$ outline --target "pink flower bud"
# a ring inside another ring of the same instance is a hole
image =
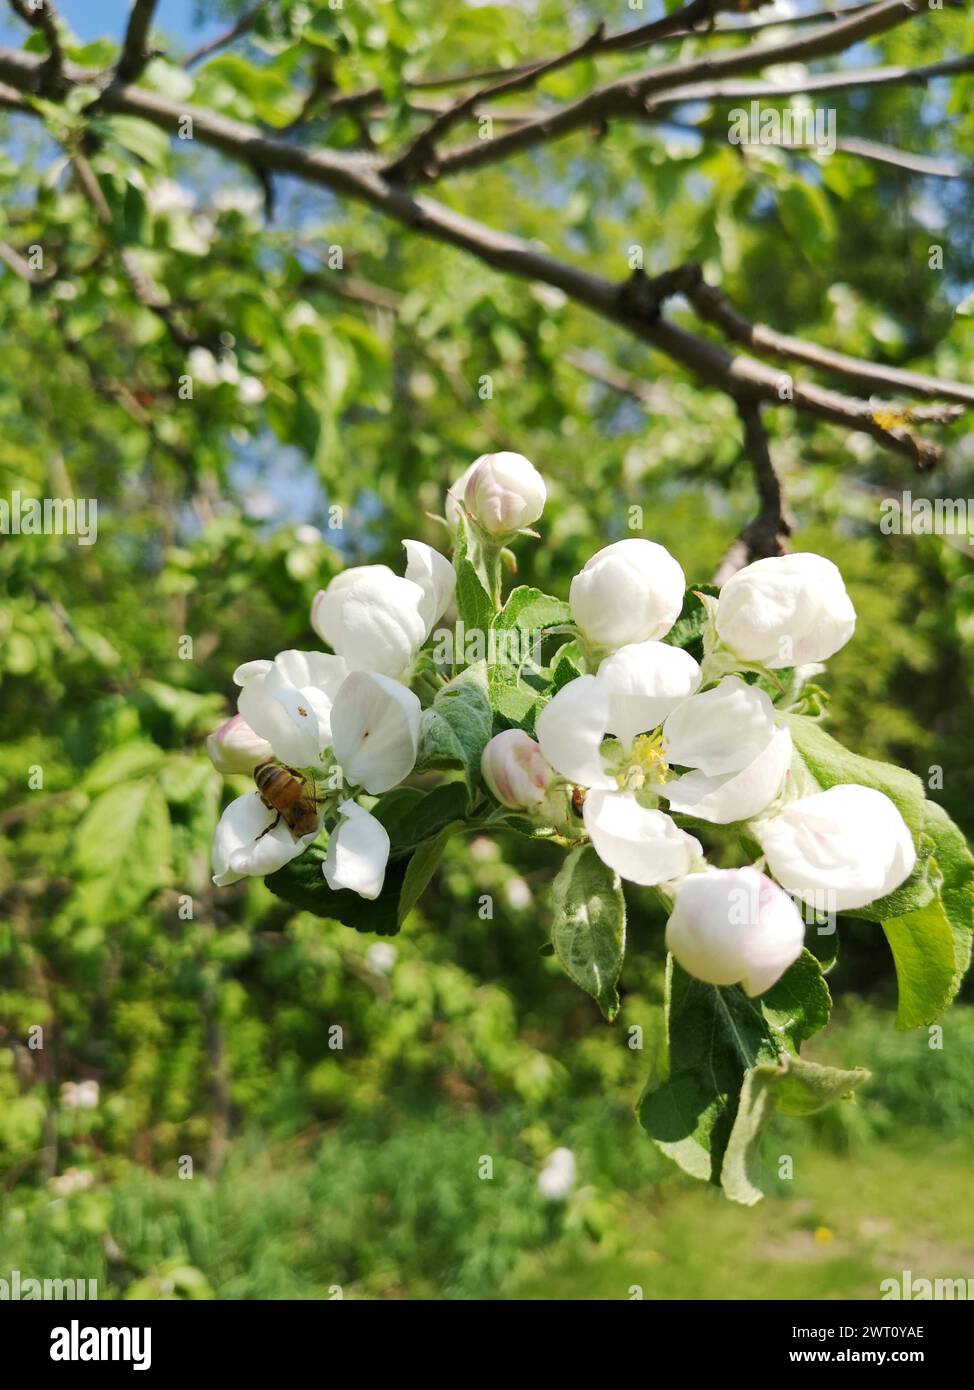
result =
[[[271,746],[267,741],[259,737],[238,713],[228,720],[206,739],[206,750],[215,768],[224,775],[236,773],[249,774],[261,762],[274,756]]]
[[[508,536],[523,528],[531,526],[541,515],[546,499],[546,487],[540,474],[525,457],[510,451],[480,456],[470,472],[464,490],[464,501],[467,511],[472,514],[483,529],[495,538]]]
[[[555,773],[542,754],[538,744],[520,729],[509,729],[501,732],[490,740],[483,751],[481,767],[484,780],[493,795],[504,805],[512,809],[529,809],[542,801]]]

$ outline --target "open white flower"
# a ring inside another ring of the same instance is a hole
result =
[[[792,743],[790,732],[775,725],[773,704],[766,693],[734,676],[726,676],[712,689],[690,696],[663,724],[663,749],[667,763],[694,769],[669,782],[661,789],[672,810],[721,824],[749,819],[764,810],[780,791],[791,761]]]
[[[699,842],[678,828],[667,814],[642,804],[635,793],[643,791],[659,795],[665,770],[661,760],[659,735],[654,733],[667,713],[679,707],[700,681],[699,667],[687,653],[654,641],[633,645],[603,661],[596,676],[581,676],[561,689],[537,718],[536,730],[541,752],[554,769],[569,781],[588,790],[583,803],[583,823],[600,858],[624,878],[649,886],[680,878],[702,853]],[[608,733],[616,734],[618,743],[603,745]]]
[[[760,995],[770,988],[800,955],[804,940],[804,924],[792,900],[775,884],[754,869],[711,870],[686,877],[676,890],[675,904],[666,929],[666,946],[686,972],[709,984],[723,986],[740,983],[749,996]]]
[[[237,670],[241,710],[246,703],[249,724],[267,738],[275,758],[299,768],[319,766],[322,754],[329,750],[340,769],[343,784],[377,795],[397,785],[413,768],[417,754],[421,709],[418,698],[396,680],[368,671],[346,673],[341,659],[321,653],[283,652],[273,661],[253,662]],[[236,799],[225,809],[217,828],[213,849],[214,882],[221,887],[249,875],[263,876],[275,872],[301,853],[317,837],[320,827],[297,839],[255,791]],[[378,821],[348,797],[339,808],[344,820],[333,834],[323,871],[331,886],[349,886],[369,897],[377,878],[380,888],[389,850],[388,836]]]
[[[546,500],[546,486],[540,474],[530,461],[520,454],[504,451],[480,456],[471,467],[465,480],[463,498],[465,508],[488,534],[499,539],[530,526],[541,516]]]
[[[572,614],[584,638],[598,648],[612,651],[624,646],[659,639],[672,627],[682,608],[686,585],[682,568],[663,546],[645,539],[629,538],[605,547],[592,556],[571,582],[569,600]]]
[[[837,566],[827,559],[811,552],[756,560],[733,575],[720,591],[716,615],[717,634],[726,647],[746,661],[759,663],[772,670],[824,661],[848,642],[855,630],[856,614]]]
[[[349,669],[368,670],[395,677],[402,675],[452,598],[455,582],[454,568],[445,557],[422,542],[410,539],[403,543],[407,553],[406,577],[401,578],[385,565],[356,566],[336,576],[327,589],[317,592],[312,604],[311,621],[314,629],[346,662]]]
[[[784,888],[816,908],[839,912],[863,907],[894,891],[911,875],[916,862],[916,850],[909,830],[893,800],[877,790],[855,784],[840,784],[785,806],[778,815],[756,823],[751,827],[766,856],[769,870]]]
[[[289,650],[280,653],[273,661],[261,660],[245,663],[234,672],[234,681],[242,687],[238,700],[239,713],[252,732],[270,744],[274,756],[290,766],[303,767],[317,763],[321,754],[330,744],[332,706],[340,688],[349,673],[343,658],[323,653]]]

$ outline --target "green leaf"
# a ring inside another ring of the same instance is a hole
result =
[[[899,1029],[915,1028],[934,1022],[954,996],[957,967],[954,934],[942,903],[939,898],[920,909],[882,924],[893,954],[899,990],[897,1025]]]
[[[169,880],[171,869],[171,825],[166,801],[155,780],[148,778],[113,785],[95,800],[79,823],[75,843],[75,866],[83,881],[81,897],[85,911],[116,921],[123,919]]]
[[[715,598],[719,593],[719,588],[710,584],[695,584],[689,586],[685,594],[681,613],[672,627],[662,640],[668,644],[688,650],[696,659],[701,660],[703,656],[702,638],[708,622],[708,611],[697,595],[701,593]]]
[[[389,864],[382,892],[376,900],[364,899],[350,889],[331,890],[323,877],[323,868],[327,850],[313,844],[300,856],[265,878],[265,885],[276,896],[298,908],[323,918],[337,921],[359,932],[393,935],[399,931],[398,900],[406,870],[405,862]]]
[[[136,117],[121,115],[99,117],[90,122],[90,128],[110,141],[117,143],[155,169],[165,169],[169,157],[170,142],[167,133],[154,124]]]
[[[501,631],[517,628],[526,633],[539,633],[544,630],[573,622],[570,606],[566,602],[546,594],[539,589],[527,586],[519,586],[512,590],[503,608],[493,619],[493,626]]]
[[[732,1128],[745,1072],[760,1062],[776,1062],[780,1047],[757,1003],[747,998],[739,987],[719,988],[693,979],[672,958],[668,959],[665,1001],[667,1045],[638,1107],[642,1126],[662,1151],[692,1176],[718,1184],[724,1155]]]
[[[735,1119],[725,1152],[721,1172],[721,1185],[728,1198],[745,1205],[753,1205],[764,1196],[760,1183],[759,1143],[763,1130],[776,1109],[793,1116],[807,1116],[848,1095],[870,1075],[865,1069],[844,1070],[819,1065],[784,1053],[777,1064],[764,1064],[753,1067],[745,1074]]]
[[[462,822],[453,822],[444,827],[436,837],[420,846],[412,855],[407,864],[400,894],[398,910],[398,922],[402,924],[429,884],[441,859],[447,843],[454,833],[463,828]]]
[[[83,781],[84,790],[92,794],[103,793],[120,783],[158,770],[167,755],[156,744],[146,741],[131,741],[109,750],[92,763]]]
[[[422,793],[409,804],[397,799],[391,824],[385,822],[391,843],[391,859],[401,858],[425,842],[436,837],[451,822],[464,820],[468,799],[465,784],[459,781],[443,783],[428,793]],[[386,801],[384,797],[372,810],[381,819],[380,809]],[[411,791],[414,789],[397,789],[397,791]]]
[[[971,961],[974,926],[974,860],[963,834],[938,803],[928,800],[925,804],[925,831],[933,844],[936,865],[942,876],[940,897],[954,937],[956,970],[953,993],[957,991]]]
[[[618,876],[604,864],[590,845],[582,845],[571,851],[553,883],[551,901],[553,916],[551,939],[560,962],[571,979],[595,999],[607,1020],[611,1021],[618,1011],[619,1003],[616,986],[622,968],[625,946],[625,904]]]
[[[457,575],[455,601],[458,613],[466,628],[487,634],[495,615],[494,604],[477,570],[469,557],[468,540],[465,522],[461,516],[457,524],[457,535],[454,553],[454,565]]]
[[[760,1006],[773,1031],[780,1034],[789,1050],[797,1053],[800,1044],[826,1025],[831,1013],[831,997],[818,959],[806,949],[775,985],[760,998]]]
[[[479,778],[482,751],[491,736],[493,719],[484,673],[471,668],[439,691],[430,707],[422,713],[416,768],[420,769],[459,766],[464,770],[471,796],[475,793]]]

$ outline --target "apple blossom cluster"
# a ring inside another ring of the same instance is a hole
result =
[[[274,875],[326,834],[321,873],[328,890],[374,901],[383,891],[391,845],[381,798],[421,768],[450,766],[449,747],[424,763],[424,745],[447,693],[476,694],[487,713],[476,746],[468,822],[544,833],[570,848],[588,844],[612,875],[658,891],[669,906],[666,947],[689,975],[719,987],[739,984],[751,997],[766,992],[802,953],[805,931],[799,904],[832,912],[861,908],[894,892],[915,870],[915,841],[895,803],[879,789],[851,783],[820,787],[796,759],[778,672],[795,691],[852,637],[857,617],[835,564],[813,553],[758,560],[736,573],[718,593],[695,593],[703,614],[701,661],[669,639],[690,597],[681,564],[661,545],[641,537],[615,541],[592,556],[571,582],[565,620],[545,634],[567,639],[546,670],[563,673],[518,722],[488,701],[492,672],[437,665],[426,643],[455,604],[495,624],[505,621],[500,576],[509,545],[539,520],[546,502],[546,483],[520,454],[500,453],[477,458],[448,491],[445,508],[455,559],[418,540],[405,540],[405,574],[376,563],[340,572],[313,600],[309,624],[330,651],[288,651],[237,668],[238,713],[207,740],[211,760],[225,774],[249,774],[269,762],[287,769],[302,819],[254,786],[232,801],[221,816],[213,847],[214,882],[221,887],[250,875]],[[737,827],[756,861],[740,868],[712,867],[699,837],[708,825]],[[456,767],[471,763],[469,722],[455,730]]]

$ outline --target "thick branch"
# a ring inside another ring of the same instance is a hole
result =
[[[37,4],[28,0],[10,0],[11,6],[17,15],[31,27],[40,30],[43,34],[48,46],[48,56],[44,64],[38,90],[41,95],[57,97],[62,94],[65,88],[64,66],[65,62],[61,41],[59,20],[52,0],[38,0]]]
[[[657,67],[639,76],[622,78],[597,88],[576,101],[563,106],[540,119],[488,141],[475,141],[445,153],[439,161],[440,173],[447,174],[502,160],[537,145],[624,115],[642,115],[654,97],[670,90],[722,79],[784,63],[803,63],[842,52],[855,45],[885,32],[917,16],[924,0],[880,0],[863,12],[778,45],[752,45],[712,58],[701,58]]]
[[[115,70],[114,80],[123,85],[137,81],[152,55],[148,46],[148,38],[157,0],[134,0],[127,27],[121,54]]]
[[[684,274],[676,292],[685,293],[700,317],[720,328],[729,338],[762,355],[805,364],[853,383],[856,387],[958,403],[967,407],[974,406],[974,387],[946,382],[930,376],[855,358],[777,331],[763,324],[752,323],[731,304],[718,288],[705,283],[698,266],[689,266],[670,273],[675,276]]]

